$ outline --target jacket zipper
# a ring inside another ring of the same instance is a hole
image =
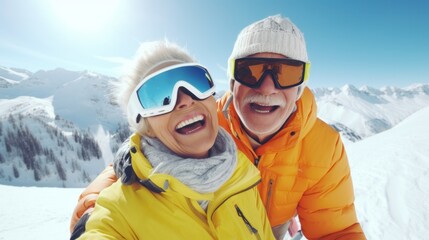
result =
[[[259,180],[250,186],[244,189],[229,196],[220,203],[219,203],[217,207],[213,210],[212,215],[214,215],[214,214],[220,206],[230,198],[234,196],[249,190],[258,185],[261,181],[261,179],[259,179]]]
[[[268,184],[267,199],[266,204],[266,208],[265,206],[267,214],[269,214],[270,206],[271,205],[270,202],[272,193],[273,179],[270,179]]]
[[[236,203],[235,206],[238,216],[242,218],[243,222],[244,222],[248,229],[251,233],[251,234],[255,234],[256,238],[260,240],[261,238],[259,234],[257,229],[252,226],[251,224],[244,215]]]
[[[259,179],[259,180],[250,186],[242,190],[231,195],[225,199],[220,203],[218,205],[213,211],[210,215],[211,217],[209,218],[212,218],[219,207],[230,198],[236,195],[244,192],[249,190],[258,185],[261,181],[261,179]],[[260,239],[259,233],[258,232],[257,238]],[[236,206],[235,204],[236,208],[238,208],[237,204]],[[213,219],[212,220],[213,222]]]

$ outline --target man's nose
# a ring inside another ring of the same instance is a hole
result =
[[[265,78],[261,80],[262,82],[258,89],[257,89],[260,93],[264,95],[268,95],[276,93],[278,90],[275,85],[274,80],[272,74],[267,74],[263,77]]]

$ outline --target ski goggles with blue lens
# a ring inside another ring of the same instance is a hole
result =
[[[200,65],[195,63],[188,63],[184,64],[179,64],[164,68],[147,76],[140,82],[132,93],[128,105],[128,112],[135,120],[137,124],[142,117],[148,117],[160,115],[171,112],[175,107],[178,95],[179,88],[183,87],[196,99],[203,100],[215,94],[215,89],[213,81],[207,69]]]
[[[237,81],[246,86],[252,88],[258,88],[269,73],[272,77],[276,88],[285,89],[300,85],[301,84],[308,79],[309,74],[310,64],[299,60],[284,58],[249,58],[232,59],[230,63],[231,76]]]

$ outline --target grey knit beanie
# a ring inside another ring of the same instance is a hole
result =
[[[253,23],[243,29],[239,34],[237,38],[232,52],[227,63],[230,63],[232,59],[242,58],[253,54],[265,52],[280,54],[290,58],[306,62],[309,62],[307,54],[306,45],[303,33],[287,18],[283,18],[281,15],[271,16]],[[306,84],[305,80],[299,88],[298,99],[301,96]],[[230,64],[228,64],[228,76],[233,82],[233,76],[231,76]]]

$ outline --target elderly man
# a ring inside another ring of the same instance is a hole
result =
[[[309,239],[366,239],[357,219],[354,204],[354,195],[350,170],[345,150],[339,134],[331,127],[317,117],[317,108],[314,96],[306,86],[310,66],[303,34],[289,19],[277,15],[268,17],[247,26],[239,33],[228,63],[231,91],[218,101],[219,124],[232,135],[239,150],[245,153],[261,172],[262,181],[257,187],[266,209],[270,222],[277,239],[282,239],[286,233],[291,219],[298,214],[303,234]],[[111,173],[104,177],[100,176],[82,195],[73,217],[71,227],[82,215],[84,211],[92,206],[98,192],[106,186],[112,178]],[[133,178],[127,175],[123,180]]]
[[[297,213],[301,222],[304,235],[310,239],[366,239],[357,220],[354,205],[354,196],[351,176],[347,158],[343,144],[339,135],[335,130],[317,117],[317,108],[314,96],[306,86],[310,66],[303,34],[290,20],[277,15],[268,17],[252,24],[243,29],[238,36],[229,60],[229,76],[231,80],[231,94],[226,94],[218,103],[218,109],[220,125],[226,128],[234,138],[237,145],[258,168],[262,176],[262,182],[259,186],[259,192],[264,203],[272,226],[277,236],[282,236],[286,230],[287,221]]]

